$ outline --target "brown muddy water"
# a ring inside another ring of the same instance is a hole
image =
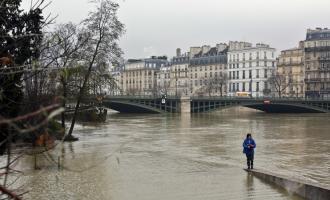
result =
[[[243,169],[245,165],[245,158],[242,152],[242,143],[247,132],[251,132],[257,144],[255,155],[255,168],[309,181],[319,183],[330,188],[330,114],[267,114],[241,108],[236,108],[212,113],[185,115],[130,115],[111,113],[106,122],[100,125],[87,124],[78,125],[74,135],[79,137],[80,141],[72,143],[59,144],[54,151],[39,155],[37,160],[40,170],[34,170],[34,161],[32,156],[26,156],[20,160],[17,168],[25,172],[15,184],[28,192],[23,199],[66,199],[70,200],[91,199],[126,200],[194,200],[245,199],[275,200],[280,199],[301,199],[275,186],[264,182],[246,173]],[[58,171],[56,161],[60,157],[63,169]]]

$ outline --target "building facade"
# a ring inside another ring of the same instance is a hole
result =
[[[112,83],[109,87],[109,91],[107,93],[110,95],[121,95],[123,93],[122,90],[123,80],[122,82],[122,77],[123,67],[125,66],[117,66],[112,68],[110,73],[112,78],[113,78],[113,85]]]
[[[305,84],[304,80],[305,78],[304,55],[304,42],[300,42],[298,48],[295,48],[281,51],[277,63],[277,71],[276,69],[277,79],[281,79],[276,83],[279,84],[277,89],[276,96],[293,97],[305,97]]]
[[[271,87],[269,83],[269,79],[276,69],[276,65],[275,48],[272,48],[265,44],[257,44],[253,47],[251,43],[243,42],[229,42],[228,61],[228,72],[229,76],[228,87],[228,96],[236,96],[240,93],[245,93],[252,97],[256,97],[271,96]]]
[[[188,53],[182,54],[180,49],[177,49],[177,51],[176,56],[172,58],[171,62],[170,73],[170,84],[169,93],[170,95],[179,96],[187,96],[189,93],[188,85],[189,83],[189,62],[190,58]]]
[[[170,72],[171,68],[170,64],[167,64],[160,68],[160,69],[157,73],[157,89],[160,95],[169,94],[170,84]]]
[[[325,29],[317,28],[315,30],[309,29],[307,30],[304,54],[305,52],[305,87],[306,91],[305,93],[306,97],[313,98],[330,98],[330,30],[326,28]]]
[[[144,59],[131,59],[126,62],[121,76],[122,82],[122,90],[123,94],[128,95],[158,95],[157,84],[157,75],[162,67],[168,65],[167,57],[163,56],[164,57],[154,57]]]
[[[228,79],[227,68],[227,54],[228,46],[222,43],[216,45],[216,47],[207,46],[205,45],[201,47],[191,47],[189,55],[190,58],[189,63],[189,72],[188,76],[190,81],[188,83],[188,94],[192,96],[225,96],[227,93],[227,83]]]

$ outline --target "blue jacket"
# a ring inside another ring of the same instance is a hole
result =
[[[243,143],[243,149],[244,147],[243,152],[244,153],[248,155],[250,155],[254,153],[254,148],[256,148],[256,144],[254,140],[252,139],[245,139]],[[249,145],[254,145],[253,146],[253,147],[251,146],[249,149]]]

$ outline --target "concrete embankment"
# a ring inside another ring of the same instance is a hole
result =
[[[330,198],[330,189],[315,183],[309,183],[305,181],[297,180],[293,179],[295,178],[286,177],[282,175],[278,175],[271,172],[266,172],[261,170],[255,169],[253,170],[245,170],[249,172],[247,173],[251,173],[255,176],[267,182],[274,183],[274,184],[284,188],[289,192],[294,193],[306,199],[315,200],[329,200]]]

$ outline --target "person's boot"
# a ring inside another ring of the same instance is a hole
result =
[[[253,165],[251,165],[251,169],[253,169]]]

